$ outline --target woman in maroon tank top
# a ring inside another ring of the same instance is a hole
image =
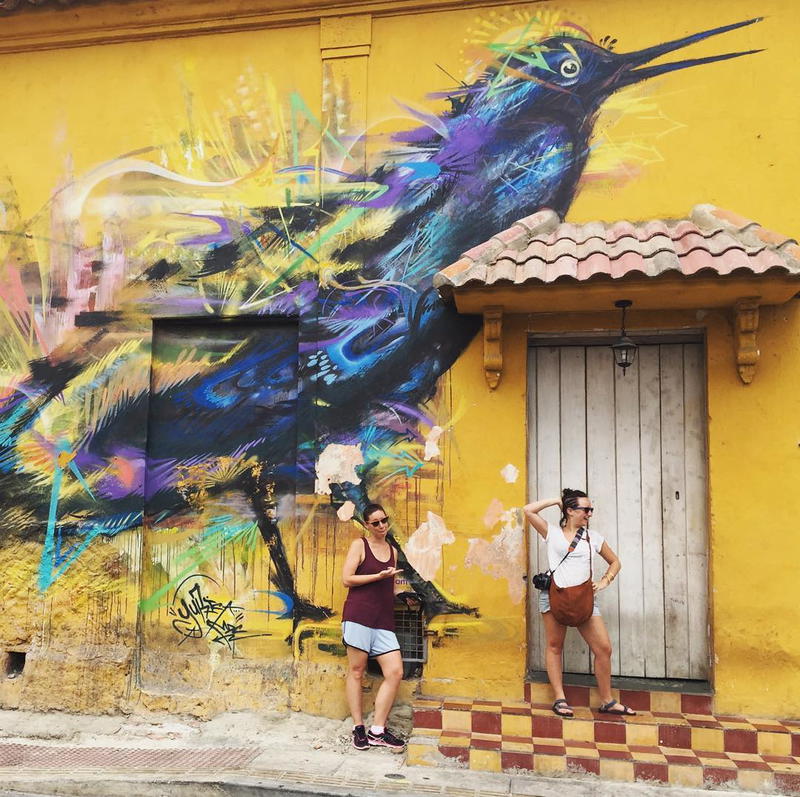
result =
[[[353,719],[353,745],[358,749],[367,749],[371,746],[382,746],[402,750],[405,743],[386,728],[385,724],[403,674],[402,660],[394,626],[394,608],[395,578],[401,571],[397,568],[395,551],[386,539],[389,531],[389,518],[381,505],[368,504],[362,518],[368,534],[352,542],[343,567],[343,584],[350,589],[342,612],[343,637],[348,657],[348,669],[345,688],[347,700]],[[373,724],[368,730],[363,726],[362,679],[369,657],[375,658],[379,663],[384,679],[376,694]]]

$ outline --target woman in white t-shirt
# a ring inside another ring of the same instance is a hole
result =
[[[601,700],[600,712],[621,715],[635,715],[634,711],[615,700],[611,692],[611,643],[604,621],[597,606],[596,594],[610,585],[621,569],[619,559],[602,536],[593,530],[589,535],[590,542],[582,535],[576,547],[563,562],[559,565],[579,530],[588,528],[593,509],[586,493],[577,490],[564,489],[561,498],[534,502],[525,506],[524,511],[528,520],[547,544],[548,564],[556,584],[561,587],[576,586],[586,581],[589,576],[590,557],[597,552],[609,565],[603,577],[593,583],[595,602],[593,615],[577,629],[589,646],[594,656],[596,677]],[[574,714],[565,697],[562,670],[562,652],[567,627],[556,621],[552,616],[548,591],[539,591],[539,608],[544,622],[547,642],[545,657],[547,674],[555,696],[553,711],[558,716],[568,718]],[[559,527],[548,523],[540,514],[545,508],[558,505],[562,513]]]

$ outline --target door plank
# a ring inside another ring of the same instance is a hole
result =
[[[662,480],[662,510],[664,561],[666,676],[673,678],[689,678],[689,610],[687,594],[686,503],[684,450],[683,352],[680,343],[660,346],[662,396],[661,415]]]
[[[560,348],[560,396],[561,464],[560,483],[562,488],[586,490],[586,393],[585,370],[585,347],[572,346]],[[590,655],[588,647],[578,632],[570,628],[567,633],[563,653],[564,672],[586,673],[590,671]]]
[[[611,549],[618,550],[617,532],[616,473],[615,453],[614,372],[616,368],[610,348],[603,346],[590,346],[586,350],[587,378],[587,491],[593,504],[597,509],[591,524],[606,538]],[[612,645],[612,673],[619,673],[619,647],[620,637],[618,580],[598,596],[598,605],[606,623]],[[603,561],[595,557],[595,566],[603,567]]]
[[[642,559],[641,470],[639,423],[639,367],[636,363],[625,371],[615,368],[615,406],[617,502],[617,551],[624,568],[621,577],[619,592],[619,663],[620,671],[632,676],[644,677],[644,630]]]
[[[693,679],[707,679],[709,675],[709,651],[706,500],[707,481],[705,427],[706,410],[705,405],[703,348],[701,344],[687,344],[684,348],[684,375],[685,463],[687,536],[687,591],[690,603],[689,622],[689,677]]]
[[[666,678],[665,659],[665,644],[662,523],[661,500],[661,409],[659,359],[659,346],[640,346],[639,359],[639,384],[641,463],[642,549],[642,581],[645,586],[643,592],[645,678]]]
[[[542,347],[537,350],[536,373],[536,431],[538,447],[536,451],[537,495],[543,498],[558,497],[560,486],[560,395],[559,391],[560,375],[560,360],[559,349],[555,347]],[[539,571],[547,568],[546,546],[537,533],[539,564]],[[559,515],[557,508],[551,508],[544,511],[543,515],[549,522],[557,524]],[[542,633],[538,654],[539,668],[544,670],[544,634]]]
[[[523,524],[526,529],[528,545],[528,643],[527,664],[528,670],[541,670],[545,668],[542,654],[544,642],[543,635],[543,625],[540,618],[538,607],[539,591],[533,586],[532,579],[533,575],[544,570],[540,565],[541,550],[540,537],[533,527],[523,518]],[[527,422],[528,444],[528,502],[538,500],[537,459],[538,442],[537,425],[537,347],[530,347],[528,351],[528,389]]]

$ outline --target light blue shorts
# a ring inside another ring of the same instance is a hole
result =
[[[549,592],[546,590],[539,590],[539,610],[541,614],[550,611],[550,603]],[[598,607],[597,602],[595,597],[592,616],[601,616],[601,613]]]
[[[393,651],[400,651],[400,646],[395,632],[382,629],[375,629],[350,621],[343,621],[342,626],[343,641],[345,645],[367,653],[369,657],[374,658]]]

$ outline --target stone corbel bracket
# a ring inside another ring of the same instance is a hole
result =
[[[757,344],[756,336],[759,322],[759,296],[739,299],[734,306],[734,339],[736,364],[739,375],[743,383],[750,384],[753,379],[760,354]]]
[[[503,308],[499,306],[484,307],[483,314],[484,368],[485,377],[489,388],[493,390],[497,388],[502,375],[503,363],[502,345],[503,331]]]

